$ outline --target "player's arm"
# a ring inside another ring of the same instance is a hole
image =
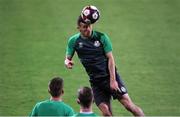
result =
[[[108,59],[108,67],[110,75],[110,80],[113,81],[116,79],[115,76],[115,65],[114,58],[112,54],[112,52],[108,52],[107,54],[106,52],[106,55]]]
[[[115,63],[114,58],[112,52],[112,46],[111,42],[109,38],[105,33],[101,38],[101,40],[103,44],[104,50],[108,59],[108,68],[110,75],[110,85],[111,89],[116,90],[120,89],[118,87],[118,85],[116,81],[115,68]]]
[[[68,42],[66,50],[66,54],[64,63],[65,65],[68,69],[72,69],[72,68],[74,64],[72,60],[75,50],[74,47],[75,40],[74,42],[75,39],[74,38],[70,38],[68,41]]]
[[[106,52],[107,59],[108,57],[108,68],[110,75],[110,85],[111,89],[115,90],[119,90],[118,85],[116,81],[115,70],[115,65],[114,58],[112,52],[108,52],[107,54]]]

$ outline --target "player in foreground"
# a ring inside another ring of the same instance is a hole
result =
[[[94,116],[98,116],[93,112],[92,108],[93,100],[93,93],[91,89],[92,88],[87,87],[83,87],[78,90],[77,102],[80,106],[80,112],[75,115],[76,116],[90,116],[88,117]]]
[[[86,71],[89,76],[89,80],[93,91],[95,103],[102,112],[103,116],[112,116],[111,101],[111,95],[114,99],[118,99],[119,102],[129,111],[134,115],[137,116],[144,116],[144,114],[141,108],[134,104],[130,98],[127,92],[127,90],[120,77],[115,66],[115,63],[114,58],[112,52],[112,45],[110,40],[108,36],[104,33],[99,32],[93,30],[92,24],[91,20],[85,20],[82,16],[82,15],[78,17],[77,24],[77,29],[81,32],[74,35],[69,38],[67,48],[66,50],[65,65],[68,69],[72,69],[73,65],[73,61],[72,59],[75,52],[76,52],[80,60]],[[85,12],[86,15],[92,12]],[[90,7],[91,6],[86,7],[89,9]],[[95,23],[94,20],[93,23]]]
[[[62,98],[61,98],[64,92],[63,89],[63,79],[59,78],[60,77],[56,77],[54,78],[49,82],[48,91],[51,95],[51,98],[47,100],[37,103],[34,107],[30,115],[31,116],[73,116],[74,114],[74,113],[73,109],[62,101]]]

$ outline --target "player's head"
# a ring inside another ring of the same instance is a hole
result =
[[[90,37],[92,33],[92,24],[89,22],[84,22],[84,21],[81,16],[79,16],[77,22],[77,28],[80,32],[82,36],[86,37]]]
[[[78,92],[78,96],[77,100],[78,104],[79,104],[83,107],[85,108],[89,108],[91,105],[93,101],[93,93],[91,89],[92,88],[87,87],[83,87],[79,89]]]
[[[78,27],[79,26],[81,22],[82,23],[89,25],[92,23],[90,22],[85,22],[81,16],[82,15],[78,16],[77,23]]]
[[[48,88],[48,90],[52,97],[58,97],[62,95],[64,93],[63,88],[64,82],[63,84],[63,79],[59,77],[54,77],[54,78],[50,80]]]

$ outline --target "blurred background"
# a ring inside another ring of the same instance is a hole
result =
[[[84,69],[75,54],[74,58],[75,64],[73,70],[67,70],[64,65],[65,51],[68,38],[79,31],[76,28],[76,21],[83,7],[87,5],[94,5],[100,10],[101,14],[99,21],[94,26],[94,30],[96,30],[107,33],[111,40],[113,45],[113,52],[118,70],[128,89],[130,96],[134,102],[142,108],[147,116],[176,116],[180,115],[180,68],[180,0],[113,0],[109,1],[99,0],[91,0],[87,1],[79,0],[0,0],[0,116],[28,116],[33,107],[37,102],[48,99],[50,96],[47,91],[48,81],[55,76],[59,76],[64,78],[65,86],[65,93],[63,97],[64,102],[70,105],[77,113],[79,110],[79,106],[76,102],[77,89],[83,86],[89,86],[88,77]],[[121,104],[114,100],[112,104],[114,116],[131,116],[131,114],[125,110]],[[101,115],[95,104],[93,106],[95,113]]]

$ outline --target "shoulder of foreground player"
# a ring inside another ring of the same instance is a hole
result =
[[[97,38],[100,38],[102,41],[108,39],[109,41],[109,38],[107,34],[103,32],[95,31],[93,31],[93,35]]]
[[[100,37],[104,35],[105,33],[98,31],[94,30],[96,31],[93,30],[93,35],[97,37]]]
[[[80,35],[80,33],[77,33],[73,35],[68,38],[69,42],[71,40],[76,40]]]
[[[110,40],[110,39],[106,33],[98,32],[99,31],[94,31],[94,34],[96,37],[97,38],[100,40],[103,45],[105,52],[106,53],[110,52],[111,50],[112,52],[112,44]]]

